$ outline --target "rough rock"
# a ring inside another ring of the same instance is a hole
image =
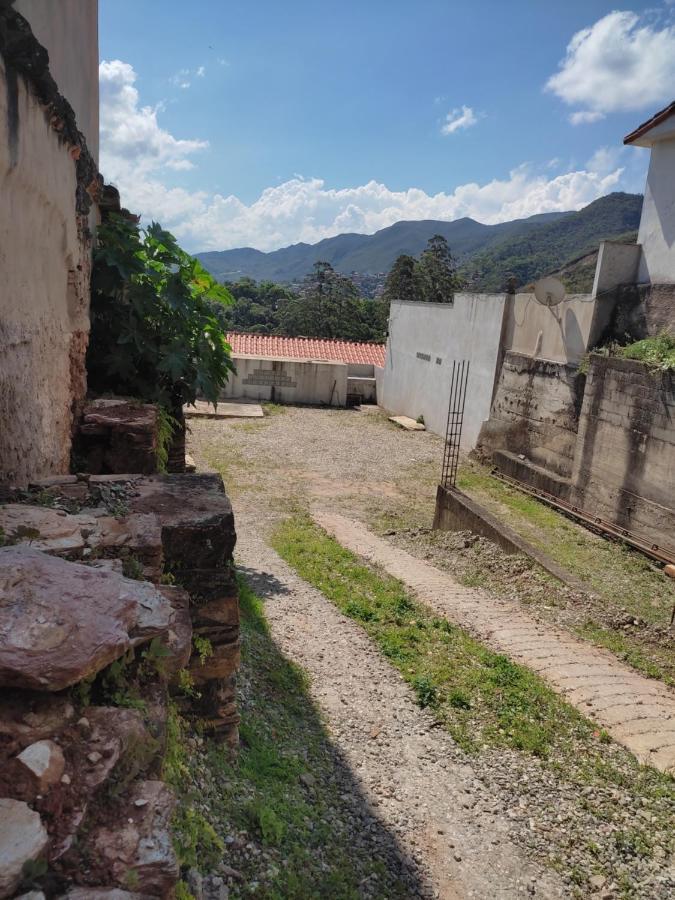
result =
[[[172,609],[166,598],[151,584],[127,579],[113,573],[58,559],[24,545],[0,549],[0,686],[59,691],[96,673],[133,647],[167,632]]]
[[[74,559],[108,557],[116,558],[133,557],[140,563],[144,574],[149,580],[158,581],[162,570],[162,550],[161,533],[158,520],[152,515],[132,515],[124,517],[104,516],[95,516],[90,513],[69,514],[59,509],[21,504],[8,504],[0,509],[0,526],[9,540],[17,543],[29,541],[32,547],[50,554]]]
[[[192,651],[192,635],[193,631],[189,605],[190,601],[189,594],[181,588],[173,586],[162,586],[157,589],[170,601],[172,610],[170,620],[168,636],[166,642],[170,655],[164,662],[164,673],[169,679],[176,675],[178,671],[187,667]]]
[[[59,900],[146,900],[151,895],[135,893],[130,893],[121,889],[104,887],[102,888],[76,888],[63,895]]]
[[[190,611],[194,633],[210,641],[214,654],[203,663],[198,657],[192,660],[190,672],[200,685],[201,699],[193,706],[207,721],[207,726],[227,741],[236,744],[238,719],[235,703],[234,674],[239,665],[239,618],[238,595],[232,558],[236,537],[232,507],[225,493],[221,476],[214,473],[158,476],[135,479],[134,486],[136,495],[130,499],[131,512],[157,515],[160,522],[165,566],[191,595]]]
[[[97,860],[97,875],[107,876],[107,882],[123,886],[131,876],[138,893],[158,897],[168,896],[178,878],[179,870],[170,835],[170,820],[175,804],[174,795],[162,781],[146,781],[135,784],[124,800],[122,808],[118,810],[115,822],[95,829],[85,839],[85,851],[92,860]],[[146,801],[142,806],[136,803],[140,800]]]
[[[53,740],[43,740],[34,743],[25,748],[17,757],[18,761],[36,778],[38,787],[41,792],[46,792],[51,786],[60,782],[65,770],[65,760],[61,748]]]
[[[48,836],[38,813],[34,812],[25,802],[0,797],[0,820],[2,824],[0,831],[0,898],[9,897],[16,889],[21,880],[23,867],[26,863],[41,856],[47,847]]]
[[[158,423],[157,407],[120,398],[92,400],[84,408],[75,443],[76,453],[82,460],[86,471],[94,474],[107,473],[153,473],[157,471]]]

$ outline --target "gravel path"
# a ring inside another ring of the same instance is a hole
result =
[[[581,711],[599,722],[619,742],[631,750],[639,760],[661,770],[675,774],[675,693],[660,683],[643,677],[626,667],[610,654],[578,640],[559,630],[536,622],[515,603],[494,597],[481,590],[463,586],[448,574],[377,537],[360,523],[331,512],[315,511],[315,520],[345,547],[384,568],[388,573],[401,580],[427,604],[475,634],[488,645],[537,672]]]
[[[416,705],[411,691],[356,624],[339,613],[333,604],[297,576],[266,543],[261,534],[261,514],[240,506],[237,510],[238,535],[237,561],[246,568],[251,586],[266,596],[265,610],[274,638],[283,653],[311,674],[311,694],[326,716],[328,729],[359,784],[361,792],[389,832],[395,834],[402,849],[417,862],[429,885],[423,896],[453,900],[468,898],[566,897],[568,892],[554,874],[535,864],[511,839],[512,820],[487,784],[476,775],[448,734],[435,726],[433,718]]]

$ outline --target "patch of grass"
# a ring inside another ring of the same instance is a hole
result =
[[[201,808],[218,837],[228,838],[226,862],[243,873],[244,880],[230,888],[230,897],[252,896],[250,882],[255,882],[255,896],[264,900],[322,900],[327,897],[359,900],[364,879],[375,887],[377,897],[406,898],[410,892],[381,862],[355,844],[344,824],[351,812],[343,797],[345,787],[336,771],[336,764],[325,728],[310,698],[306,674],[278,652],[264,615],[264,602],[240,579],[240,601],[242,646],[240,751],[234,757],[219,744],[207,742],[199,754],[180,752],[181,740],[171,740],[167,766],[186,783],[185,769],[195,771],[200,785],[188,793],[188,800]],[[206,862],[192,841],[193,823],[179,818],[175,825],[180,835],[179,851],[183,860],[194,851],[203,868]],[[259,849],[257,855],[245,852],[238,856],[237,846],[252,843]]]
[[[287,410],[286,406],[276,403],[271,402],[267,402],[262,404],[262,406],[265,416],[276,416],[285,414]]]
[[[606,648],[637,670],[651,678],[659,679],[670,685],[675,685],[675,678],[658,662],[658,650],[656,659],[652,656],[632,637],[614,629],[606,628],[593,621],[588,621],[577,629],[579,635],[599,646]],[[672,651],[665,650],[664,654],[672,659]]]
[[[420,707],[430,707],[464,749],[472,752],[485,745],[511,747],[546,758],[553,749],[590,736],[591,726],[577,712],[566,704],[532,672],[491,651],[461,629],[441,620],[425,607],[413,600],[400,582],[364,564],[318,528],[307,517],[297,516],[283,522],[273,537],[273,546],[306,580],[317,587],[347,615],[358,620],[414,690]]]
[[[620,613],[628,613],[661,628],[667,627],[675,599],[675,589],[671,580],[664,577],[660,566],[627,546],[599,537],[551,508],[491,475],[485,467],[473,462],[460,467],[458,487],[480,502],[535,546],[543,550],[564,568],[588,585],[588,590],[597,595],[609,618]],[[631,635],[635,647],[647,642],[638,635]],[[675,666],[669,667],[664,659],[663,669],[675,676]],[[601,639],[600,646],[608,646]],[[603,620],[597,614],[594,619]]]
[[[631,754],[613,742],[608,733],[591,723],[554,692],[536,674],[491,651],[456,626],[445,622],[407,595],[401,583],[362,562],[302,515],[282,522],[273,536],[273,545],[301,577],[319,589],[348,616],[355,602],[360,610],[370,610],[370,616],[355,618],[414,690],[418,704],[426,708],[466,752],[478,755],[499,747],[529,757],[535,782],[540,771],[554,799],[558,790],[565,797],[577,797],[577,807],[563,835],[552,834],[550,849],[542,861],[559,869],[576,886],[570,896],[588,896],[590,876],[601,866],[611,881],[625,877],[632,891],[634,875],[645,857],[654,865],[653,848],[659,845],[668,853],[675,849],[672,822],[675,811],[675,792],[672,778],[637,762]],[[591,816],[597,825],[597,846],[580,855],[573,873],[569,864],[570,850],[582,847],[586,826],[576,825]],[[634,826],[636,808],[649,807],[650,835]],[[505,754],[504,770],[517,779],[526,761]],[[638,896],[626,888],[625,897]]]

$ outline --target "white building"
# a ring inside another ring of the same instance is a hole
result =
[[[651,154],[638,237],[638,243],[642,249],[638,272],[638,282],[659,284],[675,282],[675,103],[674,101],[624,138],[624,144],[650,148]]]

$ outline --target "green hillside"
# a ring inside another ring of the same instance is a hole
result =
[[[593,266],[589,255],[597,254],[598,242],[609,239],[635,240],[634,235],[638,227],[642,203],[641,195],[614,193],[597,200],[578,212],[572,213],[552,222],[544,223],[527,234],[510,237],[476,254],[462,268],[474,290],[498,291],[504,286],[508,276],[513,275],[519,285],[524,285],[546,274],[568,267],[567,280],[578,290],[586,289]]]
[[[367,274],[387,273],[400,254],[419,255],[434,234],[441,234],[446,238],[458,262],[469,260],[474,253],[494,245],[507,238],[526,235],[545,224],[571,214],[567,213],[551,213],[494,225],[487,225],[465,218],[450,222],[431,220],[399,222],[372,235],[344,234],[323,240],[313,245],[301,243],[267,253],[250,248],[198,253],[197,257],[214,276],[222,280],[235,281],[243,277],[250,277],[257,281],[269,280],[279,283],[299,282],[318,260],[329,262],[337,272],[347,275],[356,272]]]

